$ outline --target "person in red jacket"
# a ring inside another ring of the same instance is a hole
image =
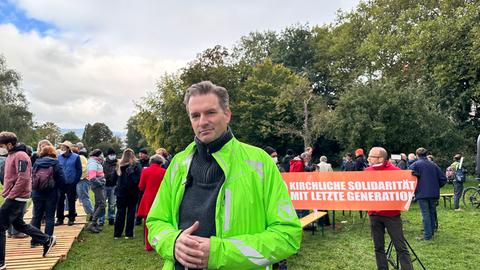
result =
[[[142,218],[146,221],[146,218],[152,205],[164,176],[166,170],[162,166],[166,163],[165,158],[157,154],[150,157],[150,166],[143,169],[141,174],[139,186],[140,191],[144,192],[137,211],[137,217]],[[148,231],[144,222],[145,248],[145,250],[149,251],[153,250],[148,241]]]
[[[403,232],[402,221],[400,216],[401,212],[397,210],[383,210],[379,211],[367,211],[370,218],[371,234],[373,239],[377,266],[378,269],[388,269],[388,263],[385,248],[384,234],[386,229],[392,241],[397,253],[402,270],[409,270],[413,268]],[[400,170],[400,168],[395,167],[392,163],[388,161],[388,153],[383,147],[374,147],[369,151],[368,159],[369,167],[365,168],[365,171],[394,170]]]

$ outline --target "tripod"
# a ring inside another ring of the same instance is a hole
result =
[[[399,270],[400,268],[398,254],[396,254],[396,258],[395,261],[392,257],[392,253],[394,246],[393,247],[393,242],[390,240],[386,253],[388,262],[390,263],[395,270]],[[405,243],[407,244],[409,251],[413,254],[412,265],[413,263],[413,262],[418,261],[423,270],[426,270],[425,266],[423,264],[420,260],[420,259],[414,251],[413,249],[407,240],[405,238]]]

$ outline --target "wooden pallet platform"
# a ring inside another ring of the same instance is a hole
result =
[[[73,243],[85,226],[87,222],[87,217],[80,203],[77,203],[76,207],[77,215],[74,226],[63,225],[55,227],[54,234],[57,238],[57,242],[46,258],[42,258],[43,248],[44,247],[40,246],[33,248],[30,247],[30,237],[22,239],[7,238],[6,245],[6,261],[7,269],[12,270],[16,269],[29,270],[46,270],[53,269],[58,262],[66,259],[68,253]],[[32,206],[30,206],[25,215],[24,220],[28,223],[32,217]]]

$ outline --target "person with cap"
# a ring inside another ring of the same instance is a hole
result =
[[[278,154],[276,150],[272,147],[270,146],[266,146],[264,149],[265,152],[267,152],[275,163],[280,172],[285,172],[285,171],[283,167],[279,161],[278,158]]]
[[[94,211],[92,217],[92,221],[87,228],[90,232],[94,233],[98,233],[102,230],[99,227],[98,221],[99,217],[105,213],[105,182],[106,182],[102,164],[104,160],[103,159],[103,155],[101,149],[95,149],[89,154],[88,165],[88,179],[91,183],[91,188],[94,194],[95,202]]]
[[[77,144],[72,146],[71,151],[74,153],[78,154],[81,162],[82,168],[82,173],[80,181],[77,183],[76,188],[77,195],[82,205],[85,212],[89,217],[89,221],[91,221],[94,210],[93,206],[91,201],[89,192],[91,187],[91,183],[88,179],[88,161],[86,156],[80,153],[80,149],[77,142]]]
[[[66,141],[60,144],[61,150],[58,160],[62,166],[64,170],[65,176],[65,183],[60,189],[60,195],[57,206],[57,220],[55,225],[63,225],[65,216],[64,212],[65,210],[65,198],[67,198],[68,206],[68,225],[70,226],[74,224],[76,215],[76,208],[75,204],[76,198],[76,187],[82,175],[82,166],[81,161],[79,155],[75,153],[71,150],[74,146],[70,141]]]
[[[116,183],[115,172],[118,162],[115,150],[110,147],[107,151],[107,156],[103,164],[103,168],[105,176],[106,182],[105,186],[106,202],[108,206],[108,210],[107,215],[109,225],[114,225],[115,219],[115,215],[116,199],[115,192]],[[99,223],[102,224],[104,223],[105,215],[102,215],[99,219]]]
[[[261,149],[236,140],[229,126],[232,114],[229,105],[229,98],[227,90],[208,81],[203,81],[189,87],[186,92],[184,102],[191,126],[195,134],[194,141],[182,151],[175,156],[165,175],[156,198],[147,217],[148,237],[150,244],[164,259],[163,269],[271,269],[272,265],[296,253],[299,249],[302,236],[302,227],[296,215],[286,186],[272,158]]]
[[[145,148],[141,148],[139,152],[139,161],[142,167],[142,168],[149,167],[150,163],[148,162],[150,162],[148,152],[149,151]]]
[[[363,149],[359,148],[355,150],[355,154],[356,158],[354,163],[354,167],[355,171],[363,171],[368,165],[367,161],[365,160],[364,153]]]
[[[43,258],[49,253],[56,242],[56,237],[44,233],[34,226],[25,223],[22,216],[23,210],[31,194],[32,188],[32,167],[30,158],[26,152],[26,145],[18,143],[16,133],[4,131],[0,133],[0,148],[7,150],[8,155],[5,161],[4,180],[4,188],[2,192],[2,197],[6,199],[0,207],[0,269],[7,269],[5,258],[6,254],[6,236],[5,232],[11,224],[15,229],[32,237],[32,240],[43,245]]]
[[[148,156],[148,151],[146,148],[142,148],[139,152],[139,159],[138,159],[143,169],[149,167],[150,163],[149,154]],[[137,209],[143,196],[143,191],[139,191],[138,201],[137,204]],[[137,217],[135,223],[135,225],[142,225],[142,217]]]

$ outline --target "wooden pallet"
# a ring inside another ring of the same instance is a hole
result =
[[[55,227],[54,234],[57,238],[57,242],[46,258],[42,258],[43,248],[44,247],[40,246],[33,248],[30,247],[30,237],[22,239],[7,238],[6,245],[6,261],[7,269],[11,270],[15,269],[30,270],[46,270],[52,269],[60,260],[65,260],[70,249],[73,243],[85,226],[87,222],[87,217],[80,203],[77,203],[76,209],[77,211],[77,217],[73,226],[64,225]],[[32,217],[32,206],[30,206],[25,215],[24,220],[28,223]]]

